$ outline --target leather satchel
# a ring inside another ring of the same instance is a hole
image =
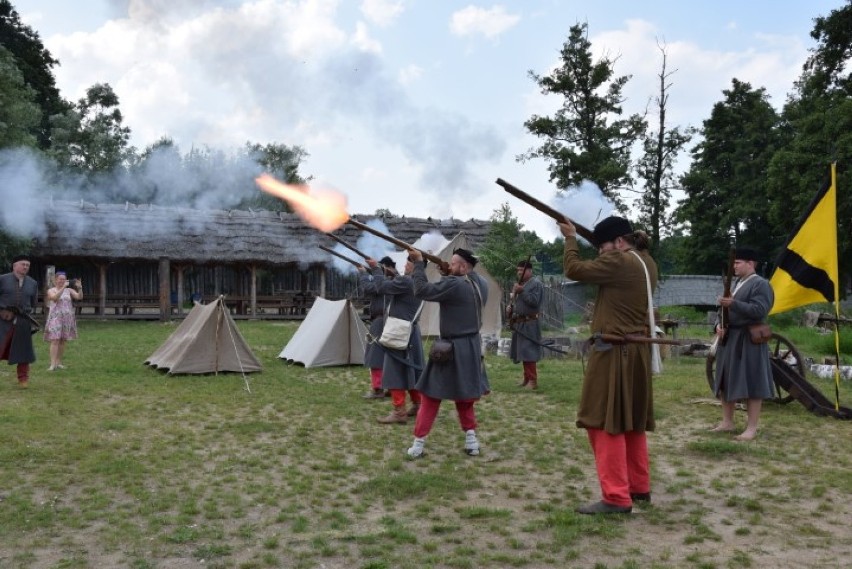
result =
[[[760,323],[748,325],[748,329],[751,343],[756,344],[762,344],[767,343],[771,339],[772,333],[770,325],[766,323]]]
[[[430,361],[437,363],[447,363],[453,361],[454,354],[453,351],[453,343],[449,340],[438,338],[432,342],[429,354]]]

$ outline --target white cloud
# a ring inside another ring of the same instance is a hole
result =
[[[361,12],[368,21],[380,27],[386,27],[390,25],[401,15],[405,8],[403,1],[379,0],[364,0],[361,4]]]
[[[423,69],[419,66],[415,64],[411,64],[399,70],[398,79],[402,85],[408,85],[415,82],[421,78],[423,74]]]
[[[482,35],[488,38],[493,38],[498,36],[515,25],[520,20],[520,16],[508,14],[504,7],[498,5],[489,9],[485,9],[473,6],[469,6],[452,14],[450,28],[453,34],[460,36]]]
[[[362,51],[376,54],[380,54],[382,51],[382,46],[378,41],[370,37],[367,26],[362,22],[358,22],[356,25],[356,31],[353,38],[353,44]]]

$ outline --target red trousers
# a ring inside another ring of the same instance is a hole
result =
[[[432,398],[422,393],[420,393],[421,405],[416,418],[414,430],[414,436],[420,438],[426,437],[430,432],[438,413],[442,400]],[[465,401],[455,401],[455,405],[462,430],[466,431],[477,427],[474,408],[474,400],[469,400]]]
[[[650,475],[646,433],[632,431],[614,435],[600,429],[586,429],[595,458],[597,472],[601,488],[603,502],[622,507],[632,505],[631,493],[650,493]]]
[[[383,368],[370,368],[371,385],[374,390],[382,390],[382,382]]]
[[[405,397],[406,391],[402,389],[391,389],[392,405],[397,408],[405,406]],[[413,389],[408,391],[412,404],[419,404],[421,400],[421,394],[416,390]]]
[[[535,361],[523,361],[523,378],[525,382],[533,382],[537,383],[537,367]]]

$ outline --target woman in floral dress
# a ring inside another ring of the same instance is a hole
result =
[[[56,272],[54,280],[55,286],[47,290],[47,296],[49,311],[45,327],[44,340],[50,342],[50,362],[49,372],[58,369],[65,369],[62,360],[66,341],[77,338],[77,328],[73,300],[79,300],[83,298],[81,282],[76,280],[73,288],[70,287],[65,272]]]

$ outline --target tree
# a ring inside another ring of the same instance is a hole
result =
[[[671,190],[675,186],[674,163],[677,156],[691,138],[691,131],[682,132],[678,127],[667,129],[666,116],[670,84],[666,82],[673,73],[666,72],[667,55],[665,47],[657,45],[663,55],[660,75],[660,91],[655,100],[658,112],[658,120],[656,130],[647,132],[643,141],[644,154],[636,166],[637,176],[644,181],[644,191],[635,203],[638,209],[640,223],[648,228],[652,240],[651,249],[654,257],[658,258],[662,229],[670,226],[670,216],[667,212],[671,201]]]
[[[541,240],[534,232],[523,230],[523,226],[513,215],[508,203],[502,203],[499,209],[493,211],[490,219],[491,224],[479,254],[480,260],[494,277],[504,283],[516,279],[516,268],[517,262],[542,249],[543,245]]]
[[[785,244],[785,237],[827,177],[830,163],[834,161],[838,163],[837,195],[838,244],[841,275],[847,280],[852,268],[852,183],[848,166],[852,160],[852,77],[850,62],[852,55],[852,2],[847,2],[843,8],[833,11],[826,17],[816,18],[812,36],[818,43],[803,67],[802,75],[796,84],[796,90],[785,105],[783,113],[784,127],[790,138],[789,143],[774,155],[768,170],[767,186],[773,199],[769,208],[769,217],[773,224],[780,228],[777,250]]]
[[[731,89],[723,91],[724,100],[714,105],[710,118],[704,121],[701,132],[703,139],[693,150],[693,164],[681,180],[686,196],[676,211],[676,220],[687,225],[689,233],[682,243],[691,254],[683,256],[686,270],[703,274],[714,274],[726,263],[728,249],[733,245],[746,243],[768,255],[778,238],[767,218],[767,204],[770,200],[766,183],[769,161],[782,142],[778,115],[769,103],[765,88],[754,89],[748,84],[733,78]]]
[[[52,115],[65,112],[69,106],[61,97],[55,83],[52,68],[59,63],[44,47],[37,32],[22,23],[18,14],[9,0],[0,0],[0,46],[4,47],[13,55],[16,66],[22,75],[24,81],[34,92],[33,100],[41,110],[38,124],[34,127],[33,132],[37,138],[39,148],[46,149],[50,146],[50,119]]]
[[[35,100],[35,91],[25,83],[22,74],[16,65],[14,56],[4,47],[0,46],[0,149],[5,148],[22,146],[37,147],[37,128],[41,119],[41,111]]]
[[[123,125],[123,117],[119,107],[119,99],[109,84],[96,84],[86,90],[86,96],[80,99],[72,108],[61,114],[51,117],[53,143],[48,153],[62,166],[83,174],[108,173],[114,172],[119,167],[126,166],[135,154],[135,149],[129,146],[130,128]]]
[[[561,50],[562,65],[546,76],[541,76],[532,71],[528,72],[544,95],[556,94],[565,98],[560,108],[553,117],[534,115],[523,124],[528,131],[545,140],[541,146],[529,150],[517,159],[524,161],[535,158],[544,158],[549,164],[550,179],[562,191],[587,179],[597,184],[603,194],[620,207],[625,207],[617,191],[631,186],[630,165],[630,148],[644,130],[645,124],[641,116],[635,115],[621,120],[623,98],[621,93],[630,76],[613,77],[614,60],[604,57],[597,62],[593,62],[587,24],[577,24],[571,27],[568,38]]]
[[[261,167],[262,171],[270,174],[283,182],[290,184],[305,184],[310,180],[300,175],[299,170],[302,161],[310,155],[302,148],[298,146],[289,146],[277,143],[269,143],[265,145],[246,142],[245,151],[248,156]],[[275,211],[290,211],[289,206],[277,198],[264,192],[259,192],[252,181],[252,189],[250,196],[241,200],[240,206]]]

